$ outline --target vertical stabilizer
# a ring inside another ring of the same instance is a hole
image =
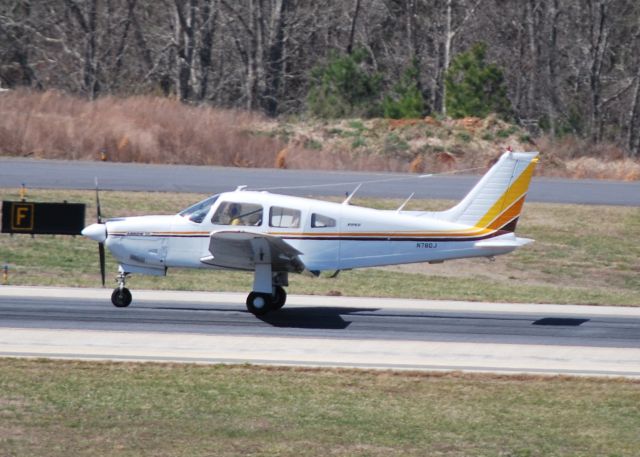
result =
[[[505,152],[493,166],[458,205],[440,214],[441,218],[462,224],[496,230],[514,231],[527,193],[533,172],[538,161],[537,152]]]

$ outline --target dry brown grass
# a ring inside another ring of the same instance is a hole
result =
[[[347,119],[324,122],[316,120],[279,121],[269,120],[255,113],[183,104],[174,99],[149,96],[136,96],[127,98],[105,97],[92,102],[55,91],[39,92],[17,90],[0,94],[0,155],[31,156],[39,158],[101,160],[129,162],[285,168],[296,169],[382,171],[420,173],[437,173],[473,169],[481,174],[508,146],[515,150],[539,150],[544,156],[537,171],[539,175],[603,179],[640,180],[640,161],[625,158],[624,151],[615,145],[604,143],[593,145],[572,135],[553,140],[545,136],[536,139],[534,144],[525,131],[492,115],[486,118],[389,120],[383,119]]]
[[[567,162],[566,166],[569,176],[581,179],[610,179],[628,181],[640,180],[640,163],[634,161],[630,159],[622,159],[606,162],[600,159],[592,157],[582,157]]]
[[[536,146],[543,156],[540,166],[540,173],[549,176],[557,176],[581,179],[607,179],[629,181],[640,180],[640,161],[625,157],[625,152],[615,144],[605,143],[591,144],[586,140],[570,135],[557,139],[553,139],[547,136],[542,136],[536,140]]]
[[[256,167],[273,167],[277,151],[283,149],[283,144],[276,139],[249,134],[248,127],[259,120],[259,115],[246,112],[189,106],[168,98],[141,96],[125,98],[105,97],[92,102],[53,91],[41,92],[30,92],[18,90],[3,94],[0,98],[0,154],[65,159],[78,159],[97,160],[103,152],[109,161],[160,163],[177,163]]]

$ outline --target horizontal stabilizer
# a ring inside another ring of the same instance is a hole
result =
[[[506,239],[495,239],[485,240],[479,241],[474,244],[474,247],[479,248],[518,248],[533,242],[533,239],[517,237],[518,238]]]

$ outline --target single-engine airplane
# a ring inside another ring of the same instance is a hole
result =
[[[245,301],[248,311],[258,316],[279,309],[285,304],[289,273],[309,273],[317,276],[322,271],[335,271],[365,267],[424,262],[437,263],[458,258],[489,257],[508,253],[534,240],[517,237],[514,233],[538,158],[537,153],[509,152],[504,153],[464,198],[457,205],[443,212],[403,211],[405,203],[396,210],[380,210],[350,205],[350,196],[342,204],[244,189],[214,195],[172,216],[146,216],[108,219],[102,222],[97,191],[98,222],[85,228],[81,234],[99,243],[100,265],[104,285],[104,245],[119,263],[118,285],[112,293],[112,303],[117,307],[129,307],[133,297],[124,284],[130,274],[166,275],[168,268],[198,268],[253,271],[253,289]]]

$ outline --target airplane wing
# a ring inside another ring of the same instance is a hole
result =
[[[201,262],[218,267],[242,270],[254,270],[257,263],[270,263],[273,271],[301,272],[305,271],[305,266],[299,257],[302,253],[280,238],[262,233],[237,230],[239,231],[224,231],[212,232],[210,236],[209,250],[212,255],[201,258]]]

